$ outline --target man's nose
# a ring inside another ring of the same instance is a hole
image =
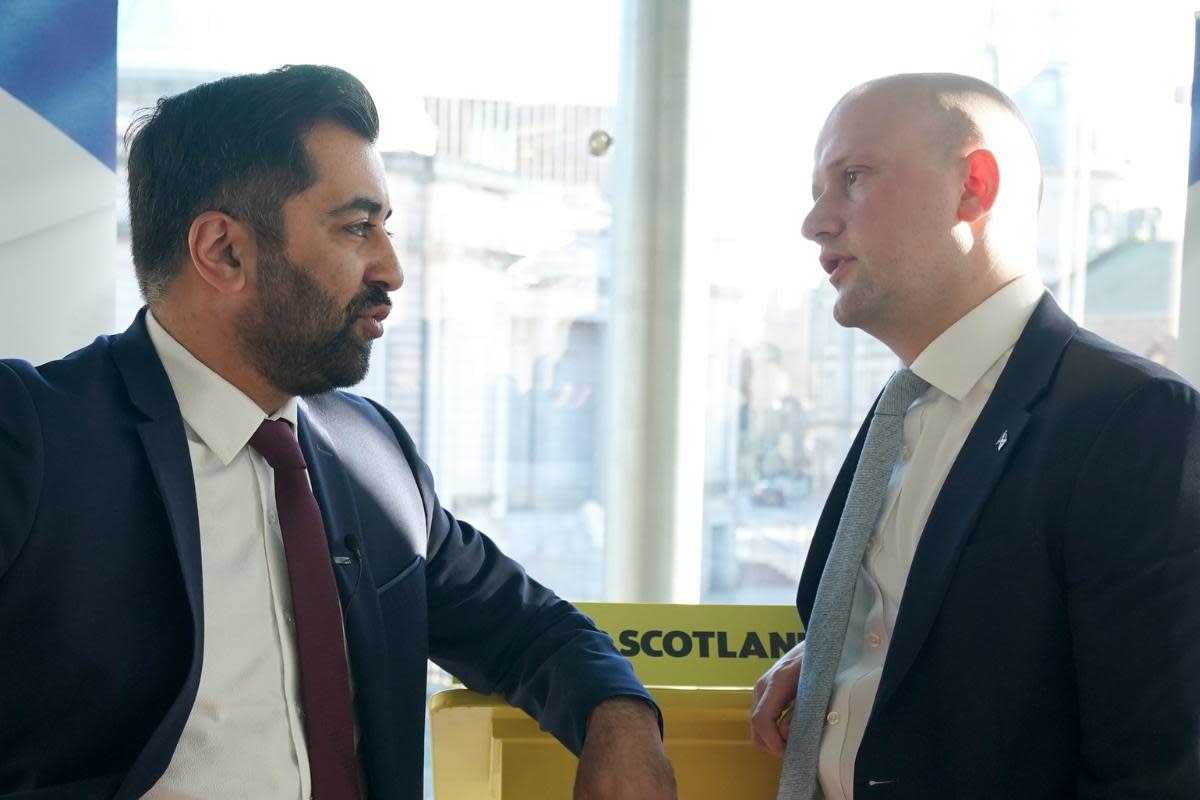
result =
[[[367,282],[373,282],[383,284],[389,292],[398,290],[403,285],[404,276],[395,247],[391,239],[386,237],[381,237],[379,253],[375,263],[367,276]]]
[[[832,203],[824,192],[816,198],[812,208],[806,216],[802,223],[801,232],[804,237],[813,241],[835,236],[839,233],[841,224],[837,215],[832,208]]]

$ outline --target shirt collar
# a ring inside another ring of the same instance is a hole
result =
[[[970,311],[930,343],[911,365],[912,371],[939,390],[961,402],[978,382],[998,360],[1014,346],[1044,292],[1040,279],[1033,274],[1026,274],[1008,283]]]
[[[267,416],[253,400],[200,361],[163,328],[152,313],[148,311],[146,318],[148,333],[174,391],[183,419],[205,445],[209,447],[226,466],[237,456]],[[292,397],[270,418],[287,420],[296,430],[298,398]]]

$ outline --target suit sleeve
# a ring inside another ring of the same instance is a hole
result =
[[[1086,459],[1070,501],[1063,553],[1078,693],[1081,745],[1078,797],[1091,799],[1141,797],[1164,800],[1200,797],[1200,404],[1195,391],[1180,381],[1156,380],[1140,385],[1114,412]]]
[[[432,476],[403,429],[385,413],[414,469],[425,502],[429,528],[426,574],[431,659],[475,690],[484,693],[500,692],[509,703],[524,710],[577,755],[583,747],[588,716],[597,703],[617,695],[643,698],[662,716],[625,658],[616,651],[611,639],[574,607],[528,576],[522,567],[502,553],[488,537],[443,509],[434,491]]]
[[[40,426],[37,413],[25,385],[9,364],[0,361],[0,581],[21,550],[32,527],[42,483],[43,469],[43,454]]]

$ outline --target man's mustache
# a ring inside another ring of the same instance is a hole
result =
[[[378,284],[368,284],[355,297],[347,307],[347,319],[352,320],[360,316],[369,309],[385,306],[390,309],[392,305],[388,292]]]

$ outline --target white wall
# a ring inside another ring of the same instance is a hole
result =
[[[19,357],[38,363],[64,354],[113,329],[116,222],[116,180],[113,172],[66,135],[8,93],[0,89],[0,233],[0,357]]]

